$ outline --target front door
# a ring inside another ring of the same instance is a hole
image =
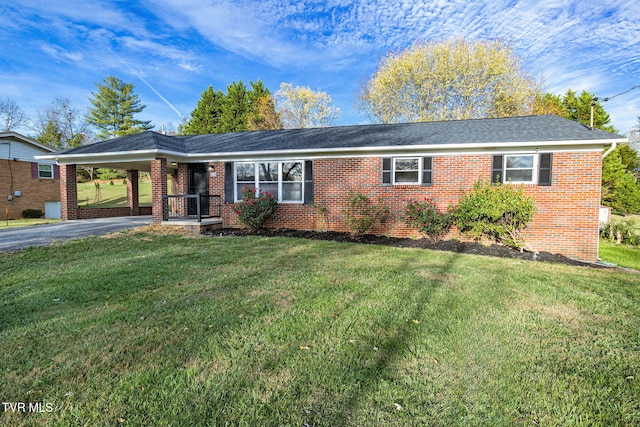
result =
[[[194,194],[201,195],[201,215],[205,216],[209,214],[209,203],[208,192],[209,188],[208,181],[208,176],[206,164],[197,163],[199,164],[188,164],[188,194]],[[194,216],[198,215],[197,208],[197,200],[194,198],[190,198],[188,204],[188,216]]]

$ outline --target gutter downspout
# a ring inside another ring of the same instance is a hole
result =
[[[604,160],[611,152],[615,150],[617,146],[617,142],[614,141],[609,149],[604,153],[603,154],[602,159]],[[598,263],[599,263],[603,262],[599,256],[600,242],[600,238],[598,235],[597,252],[598,254],[597,259]]]
[[[603,154],[602,159],[606,158],[611,152],[615,150],[617,146],[617,142],[614,141],[612,144],[612,146]]]

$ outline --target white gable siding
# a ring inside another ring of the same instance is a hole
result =
[[[56,162],[52,160],[36,160],[34,156],[46,154],[50,154],[50,152],[39,147],[20,141],[4,139],[0,141],[0,159],[17,159],[18,161],[31,162],[36,162],[44,164],[55,164]]]

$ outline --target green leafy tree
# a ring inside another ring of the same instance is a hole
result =
[[[200,99],[196,108],[191,113],[191,118],[179,131],[180,134],[189,135],[216,133],[221,133],[220,122],[223,105],[225,101],[225,95],[219,90],[215,90],[210,85],[201,95]]]
[[[312,90],[308,87],[294,87],[289,83],[281,83],[279,90],[275,92],[276,103],[276,110],[281,117],[284,128],[290,129],[301,128],[328,127],[335,124],[341,115],[340,109],[334,106],[331,97],[325,92]]]
[[[359,96],[358,108],[382,123],[415,122],[514,116],[532,112],[534,108],[538,84],[522,69],[520,61],[508,46],[498,41],[469,41],[461,39],[438,42],[418,42],[404,51],[389,53],[381,62],[377,70],[362,87]]]
[[[98,137],[102,139],[114,138],[137,133],[154,128],[150,121],[137,120],[133,116],[143,111],[146,107],[134,92],[134,84],[126,83],[116,77],[108,76],[103,80],[102,84],[96,84],[98,91],[92,92],[92,96],[89,100],[93,106],[86,117],[87,122],[99,129]]]

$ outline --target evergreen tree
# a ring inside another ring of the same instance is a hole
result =
[[[249,105],[249,95],[246,87],[242,81],[230,84],[227,88],[227,92],[225,100],[222,106],[222,114],[220,120],[220,132],[235,132],[248,130],[247,121],[250,108]]]
[[[595,95],[583,90],[579,97],[575,91],[569,89],[562,99],[563,117],[572,120],[577,121],[587,126],[590,126],[591,114],[591,105]],[[614,133],[618,131],[610,124],[611,120],[609,115],[600,102],[594,102],[593,127]]]
[[[53,120],[48,120],[44,128],[36,138],[38,142],[48,145],[57,150],[61,150],[66,148],[63,139],[64,135],[57,123]]]
[[[602,203],[607,206],[611,206],[614,210],[626,215],[640,212],[640,184],[635,176],[629,170],[638,159],[637,153],[627,145],[620,145],[603,160],[602,187]]]
[[[249,130],[263,130],[282,129],[282,124],[279,115],[275,113],[274,103],[271,97],[269,89],[265,87],[263,81],[259,80],[255,83],[250,81],[251,89],[249,91],[242,81],[232,83],[228,85],[226,94],[219,90],[214,90],[212,86],[203,92],[197,106],[191,113],[190,119],[179,127],[179,134],[203,134],[244,131]]]
[[[219,90],[215,90],[210,85],[202,94],[197,106],[191,113],[191,119],[180,129],[179,133],[186,135],[220,133],[220,121],[222,114],[222,107],[225,101],[225,95]]]
[[[149,121],[135,119],[134,115],[143,111],[146,106],[142,104],[134,90],[133,84],[124,82],[116,77],[108,76],[103,80],[103,84],[96,84],[98,91],[93,93],[90,101],[93,106],[86,117],[87,122],[99,129],[98,137],[103,139],[114,138],[137,133],[154,128]]]

